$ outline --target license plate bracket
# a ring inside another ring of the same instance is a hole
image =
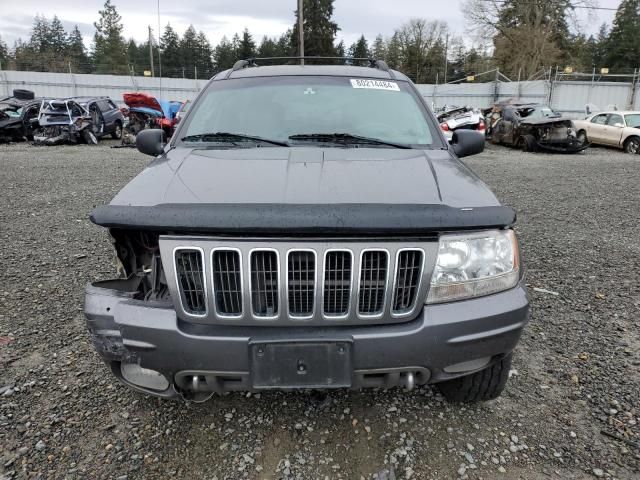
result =
[[[295,389],[306,388],[310,389],[349,388],[352,382],[351,341],[333,341],[263,342],[257,341],[250,344],[252,386],[256,389]]]

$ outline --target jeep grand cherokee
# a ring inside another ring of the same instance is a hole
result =
[[[505,386],[514,349],[528,318],[528,306],[512,209],[505,206],[459,158],[483,151],[483,136],[473,131],[457,131],[447,143],[435,118],[411,80],[377,60],[367,65],[258,65],[259,61],[240,61],[230,70],[217,74],[202,91],[167,145],[160,130],[142,131],[137,140],[139,150],[155,157],[148,167],[119,192],[109,205],[97,207],[90,216],[94,223],[108,228],[117,254],[120,277],[87,285],[85,315],[94,346],[119,379],[134,389],[158,396],[203,400],[216,393],[238,390],[391,387],[436,384],[451,401],[475,401],[496,398]]]

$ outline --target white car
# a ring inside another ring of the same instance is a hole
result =
[[[578,139],[583,143],[587,143],[622,148],[626,153],[640,154],[640,111],[610,111],[593,114],[584,120],[578,120],[574,121]]]

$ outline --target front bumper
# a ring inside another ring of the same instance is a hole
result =
[[[418,384],[435,383],[478,371],[509,354],[515,347],[528,318],[529,306],[526,290],[522,284],[511,290],[481,298],[445,304],[426,306],[414,320],[402,324],[367,326],[296,327],[216,326],[189,323],[178,318],[172,306],[134,300],[127,291],[126,279],[89,284],[86,289],[85,314],[88,328],[95,348],[117,377],[132,388],[163,397],[169,397],[236,390],[253,390],[251,344],[277,342],[339,342],[350,345],[352,375],[350,388],[405,386],[408,373],[412,374]],[[120,368],[122,363],[134,364],[162,373],[169,382],[169,387],[161,391],[143,388],[124,379]]]

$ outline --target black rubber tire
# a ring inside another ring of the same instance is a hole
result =
[[[577,133],[577,139],[580,144],[584,145],[588,143],[588,138],[586,132],[583,130],[582,130]]]
[[[118,120],[115,125],[115,131],[111,133],[111,137],[116,140],[122,139],[123,132],[121,123]]]
[[[512,354],[509,354],[500,361],[485,369],[470,375],[465,376],[436,384],[440,391],[449,402],[463,402],[468,403],[484,401],[495,399],[501,394],[505,387],[509,377],[509,373],[511,365]]]
[[[640,137],[632,136],[634,137],[629,137],[625,142],[624,146],[624,150],[626,153],[635,154],[639,154],[640,152]]]
[[[85,128],[82,132],[82,136],[86,144],[91,145],[97,145],[98,143],[97,137],[95,135],[91,130],[90,128]]]
[[[538,150],[537,146],[537,142],[534,136],[532,135],[524,135],[522,138],[522,147],[525,152],[535,152]]]
[[[14,89],[13,92],[13,97],[20,100],[32,100],[36,97],[35,96],[34,92],[29,90],[23,89]]]

